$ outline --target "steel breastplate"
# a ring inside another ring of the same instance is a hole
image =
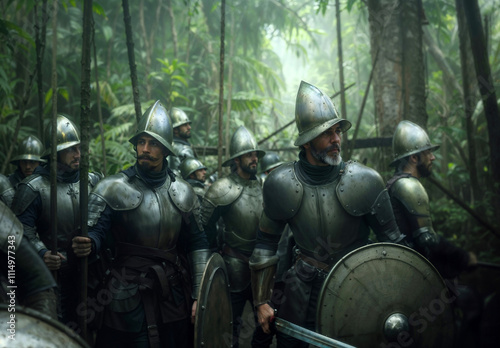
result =
[[[133,209],[127,210],[122,210],[116,214],[112,230],[116,242],[122,242],[166,250],[176,247],[176,245],[182,221],[182,217],[175,204],[171,201],[168,190],[171,183],[168,177],[165,184],[158,188],[152,189],[140,180],[135,180],[130,184],[136,189],[142,192],[143,197],[141,203]]]
[[[168,158],[169,168],[173,170],[178,170],[180,165],[180,164],[184,158],[189,157],[195,157],[194,151],[190,145],[188,145],[174,141],[173,143],[173,147],[176,152],[176,156],[169,156]]]
[[[80,181],[73,183],[69,183],[57,182],[57,240],[58,250],[68,250],[71,246],[71,241],[81,227],[80,222],[80,194],[79,189]],[[50,209],[50,178],[41,176],[29,183],[34,190],[39,192],[42,203],[42,210],[38,217],[37,226],[37,230],[41,241],[48,247],[50,247],[52,239],[50,231],[51,230]],[[89,192],[93,189],[89,183]]]
[[[260,217],[263,209],[262,203],[263,201],[261,183],[257,180],[251,180],[243,181],[240,184],[244,187],[240,196],[232,203],[230,209],[223,217],[225,226],[224,231],[224,241],[231,247],[250,254],[253,250],[255,245],[256,235]]]
[[[304,191],[301,204],[297,212],[288,222],[293,232],[296,244],[302,252],[304,252],[320,261],[328,263],[329,259],[336,258],[336,254],[343,251],[365,235],[367,236],[369,231],[362,218],[350,215],[342,206],[336,194],[336,187],[339,182],[339,178],[333,182],[324,185],[314,186],[302,183]]]

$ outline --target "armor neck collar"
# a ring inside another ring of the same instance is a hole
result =
[[[204,188],[205,186],[206,185],[202,182],[198,180],[189,178],[185,180],[192,186],[195,187],[199,187]]]
[[[69,183],[75,183],[79,181],[79,178],[80,170],[76,170],[71,172],[67,172],[59,170],[57,172],[57,180],[58,182]],[[44,165],[40,165],[34,170],[33,174],[41,174],[39,175],[50,177],[50,162]]]
[[[158,172],[147,172],[141,169],[136,163],[134,167],[138,176],[142,179],[145,183],[154,188],[162,186],[165,182],[167,177],[168,171],[168,167],[167,162],[164,158],[163,163],[162,170]]]
[[[187,139],[176,136],[173,136],[173,142],[178,143],[185,144],[183,145],[191,146],[191,145],[188,141]]]
[[[343,162],[336,166],[317,166],[310,164],[307,160],[305,156],[305,152],[302,150],[299,154],[299,159],[297,167],[298,169],[297,171],[300,177],[306,184],[315,185],[321,185],[333,182],[338,178],[341,169],[345,168],[345,163]]]

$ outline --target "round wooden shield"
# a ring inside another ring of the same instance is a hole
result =
[[[398,347],[445,348],[453,346],[454,324],[452,305],[457,296],[445,284],[440,275],[428,260],[410,248],[390,243],[375,243],[355,250],[348,254],[335,265],[326,278],[318,300],[317,329],[319,333],[358,347]]]

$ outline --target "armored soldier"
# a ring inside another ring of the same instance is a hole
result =
[[[248,260],[255,245],[256,235],[260,215],[262,211],[262,187],[256,176],[259,158],[263,157],[265,153],[257,148],[257,144],[253,136],[244,126],[240,126],[233,135],[230,144],[230,158],[224,162],[222,166],[231,166],[231,174],[218,180],[212,184],[203,198],[201,216],[211,248],[217,250],[221,250],[228,271],[230,286],[233,315],[233,347],[238,347],[238,337],[241,326],[243,309],[247,301],[252,301],[250,282],[250,271],[248,267]],[[220,217],[223,221],[222,245],[218,245],[217,230],[215,226]],[[254,340],[258,338],[260,332],[254,332]]]
[[[429,199],[426,191],[419,179],[427,177],[431,174],[433,163],[435,159],[433,152],[440,146],[432,144],[425,130],[416,124],[409,121],[403,121],[398,124],[393,137],[393,160],[390,165],[395,167],[395,175],[388,181],[387,186],[397,223],[401,232],[407,235],[408,242],[418,251],[432,262],[444,278],[453,278],[470,266],[477,262],[475,254],[457,247],[434,231],[430,215]]]
[[[261,179],[262,184],[264,184],[265,179],[270,172],[285,162],[282,162],[278,154],[277,153],[268,151],[263,157],[260,162],[260,165],[261,171],[259,175],[260,181]]]
[[[77,237],[73,239],[73,248],[77,256],[85,256],[91,252],[98,252],[107,246],[113,251],[114,259],[111,265],[110,275],[106,280],[105,289],[111,289],[110,298],[104,309],[103,327],[97,334],[96,347],[123,346],[147,346],[156,347],[187,347],[193,336],[189,334],[190,318],[195,314],[197,288],[207,260],[210,255],[206,238],[199,222],[199,201],[189,184],[174,175],[167,165],[166,157],[173,154],[171,121],[164,106],[158,100],[145,113],[139,123],[136,134],[129,140],[134,146],[137,156],[136,164],[126,170],[102,180],[91,193],[89,199],[89,238]],[[191,273],[185,261],[186,257],[190,260]]]
[[[11,183],[7,177],[2,174],[0,174],[0,201],[1,201],[9,207],[12,205],[12,201],[15,193],[15,191]]]
[[[173,152],[176,156],[170,155],[168,159],[169,168],[173,170],[177,175],[180,172],[179,167],[183,159],[187,157],[196,157],[191,145],[188,140],[191,136],[191,121],[183,110],[173,107],[170,112],[170,116],[172,120],[173,134]]]
[[[326,275],[336,262],[349,252],[368,243],[370,228],[374,231],[379,241],[400,242],[404,237],[399,232],[381,176],[375,171],[356,162],[343,162],[340,154],[342,133],[351,127],[350,122],[340,118],[330,98],[314,86],[302,81],[297,94],[295,116],[299,135],[294,144],[301,147],[298,161],[284,164],[270,173],[265,182],[263,190],[264,209],[260,222],[260,230],[250,263],[254,301],[263,330],[269,332],[269,323],[275,312],[269,304],[278,257],[275,255],[280,235],[288,222],[296,244],[296,263],[286,274],[284,296],[286,300],[280,306],[277,316],[311,330],[315,330],[316,308],[318,295]],[[278,331],[278,347],[300,347],[300,342]]]
[[[46,160],[41,158],[41,157],[45,150],[43,144],[37,137],[30,135],[23,140],[19,146],[18,153],[11,161],[10,163],[17,166],[17,170],[9,176],[9,180],[14,188],[25,178],[33,174],[34,171],[40,164],[48,162]]]
[[[78,301],[78,279],[76,259],[71,250],[71,239],[78,234],[80,229],[80,198],[79,194],[80,176],[79,166],[80,162],[80,139],[79,132],[75,124],[65,116],[58,114],[57,121],[57,216],[55,221],[51,221],[50,187],[50,164],[39,165],[30,177],[19,183],[12,206],[12,210],[18,217],[24,227],[24,235],[31,242],[39,256],[50,270],[57,271],[58,293],[58,314],[60,322],[76,329],[77,318],[76,309]],[[45,139],[46,149],[42,157],[48,157],[51,152],[52,128],[50,123],[45,132]],[[51,231],[53,222],[57,223],[57,251],[54,256],[50,250],[53,240]],[[89,192],[101,177],[98,173],[89,173]]]
[[[180,170],[182,178],[188,182],[192,186],[194,191],[198,197],[201,203],[202,199],[205,194],[208,187],[205,183],[206,179],[206,172],[207,168],[196,158],[188,157],[183,160],[180,165]]]
[[[23,226],[10,209],[4,203],[0,202],[0,245],[2,286],[0,288],[2,302],[10,305],[13,293],[15,299],[25,306],[36,310],[49,316],[55,320],[57,316],[56,311],[56,297],[54,291],[56,284],[50,272],[27,239],[23,237]],[[4,293],[9,287],[14,290]],[[14,312],[13,310],[9,306],[9,312]]]

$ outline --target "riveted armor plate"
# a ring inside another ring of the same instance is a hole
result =
[[[379,173],[372,169],[357,162],[348,161],[346,165],[339,184],[336,189],[339,200],[346,211],[353,216],[359,216],[364,215],[370,212],[380,193],[385,189],[385,185]]]

